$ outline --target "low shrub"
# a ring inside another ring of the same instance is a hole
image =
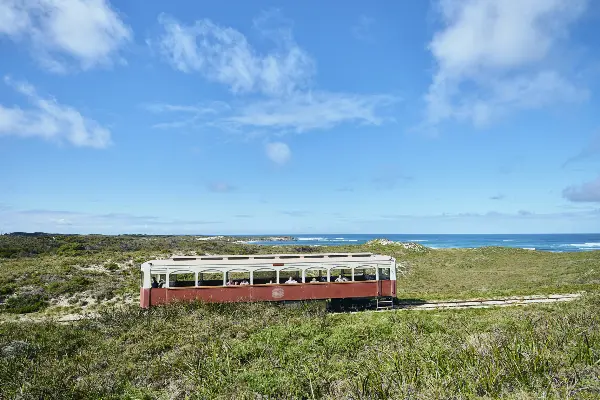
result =
[[[108,264],[104,267],[110,271],[114,271],[118,269],[119,267],[119,265],[113,262]]]
[[[114,298],[115,296],[115,292],[113,288],[102,288],[94,292],[93,296],[97,301],[110,300]]]
[[[7,283],[5,284],[0,285],[0,301],[3,301],[5,297],[11,295],[15,292],[15,288],[14,284]]]
[[[41,311],[48,306],[47,297],[41,293],[22,293],[24,294],[15,295],[7,298],[1,309],[5,312],[17,314],[23,314]]]
[[[78,275],[69,279],[52,282],[45,287],[47,292],[52,295],[75,294],[86,290],[91,286],[92,282],[89,278],[84,276]]]

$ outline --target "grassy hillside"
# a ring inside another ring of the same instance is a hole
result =
[[[396,245],[372,245],[337,247],[287,247],[246,245],[229,241],[197,241],[194,237],[100,236],[0,236],[0,265],[0,310],[3,315],[43,311],[57,313],[75,312],[109,302],[136,302],[139,294],[140,278],[139,265],[147,259],[168,257],[173,254],[246,254],[283,252],[366,251],[396,256],[400,273],[398,281],[398,297],[408,299],[442,299],[572,292],[582,290],[595,291],[600,285],[600,252],[566,253],[550,253],[504,248],[433,250],[418,246],[409,249]]]
[[[584,290],[597,290],[600,286],[600,251],[573,253],[554,253],[506,248],[489,248],[433,250],[425,254],[412,254],[398,257],[399,264],[406,266],[407,274],[399,279],[399,297],[410,297],[427,299],[436,298],[453,298],[486,297],[502,295],[564,293]]]
[[[4,398],[118,398],[141,399],[196,398],[200,399],[317,398],[387,399],[392,398],[493,398],[501,396],[512,398],[598,398],[600,394],[600,296],[588,295],[583,301],[547,306],[531,306],[520,308],[429,312],[408,311],[392,313],[326,314],[309,305],[301,309],[287,309],[265,304],[227,305],[198,305],[157,307],[146,313],[133,306],[121,311],[107,312],[98,318],[70,324],[9,322],[0,324],[0,381]]]
[[[302,247],[292,248],[250,246],[229,241],[197,241],[193,237],[13,236],[0,235],[0,398],[147,399],[196,398],[200,399],[337,398],[368,399],[409,398],[600,398],[600,252],[558,254],[496,248],[469,250],[432,250],[418,246],[382,245],[323,248]],[[583,299],[572,303],[483,310],[405,311],[390,313],[326,314],[315,304],[305,304],[296,310],[272,304],[178,305],[142,310],[136,305],[140,281],[139,264],[145,260],[179,254],[239,254],[289,252],[368,251],[396,256],[399,267],[399,297],[424,299],[479,297],[588,290]],[[91,309],[100,316],[66,324],[47,319],[16,320],[17,316],[51,316]]]

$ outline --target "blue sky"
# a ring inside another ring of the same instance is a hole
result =
[[[186,2],[110,2],[102,0],[10,0],[0,3],[0,227],[3,232],[252,234],[269,233],[532,233],[600,232],[600,4],[582,0],[475,0],[348,2],[343,3],[254,1]]]

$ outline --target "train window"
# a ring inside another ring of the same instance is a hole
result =
[[[226,281],[228,285],[235,285],[233,286],[250,284],[250,273],[251,272],[247,271],[235,270],[237,271],[231,271],[227,273],[227,277]]]
[[[195,287],[195,277],[194,273],[171,273],[169,276],[170,280],[169,287]]]
[[[156,281],[160,283],[161,281],[164,285],[164,283],[166,280],[166,275],[157,273],[151,273],[151,280],[152,278],[156,279]]]
[[[178,258],[173,258],[173,261],[183,261],[196,260],[196,257],[176,257]]]
[[[355,281],[359,281],[374,280],[376,279],[376,272],[375,268],[371,267],[357,267],[354,272],[355,276]]]
[[[281,256],[278,258],[283,259],[291,259],[300,258],[300,256],[289,255],[287,256]]]
[[[223,272],[216,270],[212,270],[204,270],[198,274],[199,286],[223,286]]]
[[[388,268],[379,268],[379,280],[390,280],[390,269]]]
[[[348,281],[352,281],[352,269],[349,267],[343,266],[339,266],[334,268],[331,270],[331,281],[333,282]]]
[[[280,271],[279,283],[282,284],[287,282],[291,279],[292,281],[296,281],[296,283],[302,283],[302,272],[300,269],[296,268],[287,268]]]
[[[276,282],[276,271],[273,269],[258,269],[253,272],[253,284],[267,284],[271,283],[271,284]]]
[[[327,282],[327,269],[323,267],[312,267],[305,270],[305,278],[306,276],[305,282],[309,283],[320,282]]]

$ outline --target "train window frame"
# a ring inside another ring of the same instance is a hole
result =
[[[378,280],[382,281],[385,280],[391,280],[392,274],[391,269],[390,267],[386,267],[378,266],[377,269],[377,276]],[[385,271],[387,271],[387,273],[381,273]]]
[[[330,275],[329,271],[330,269],[325,266],[318,266],[317,264],[317,266],[305,268],[304,271],[304,283],[315,283],[329,282],[330,280]],[[308,272],[312,272],[314,271],[318,271],[320,275],[309,275]],[[309,278],[313,279],[311,278],[318,278],[318,282],[309,282]],[[325,281],[323,281],[323,278],[325,278]],[[324,275],[323,277],[323,273],[324,271]]]
[[[365,279],[361,279],[358,281],[376,281],[377,279],[377,267],[372,265],[362,265],[354,268],[354,276],[355,282],[357,276],[356,271],[363,271],[363,272],[362,276],[366,278]],[[373,273],[367,273],[367,271],[371,272]],[[368,278],[365,277],[370,277]]]
[[[273,267],[261,267],[253,270],[253,277],[251,284],[254,285],[269,284],[273,284],[276,282],[277,278],[277,268]],[[258,279],[261,280],[265,279],[263,280],[269,279],[271,283],[265,282],[267,283],[256,283],[255,281],[257,278],[257,273],[268,273],[266,272],[272,273],[272,276],[267,276],[269,277],[265,278],[259,276]]]
[[[335,281],[340,275],[344,278],[351,282],[354,281],[354,269],[352,266],[340,265],[335,265],[330,268],[330,282],[337,282]],[[350,271],[349,275],[348,275],[343,271]],[[333,272],[336,271],[341,271],[341,274],[336,273]]]
[[[221,286],[223,285],[225,271],[220,270],[212,268],[205,268],[197,271],[198,275],[198,287],[204,287],[211,288]],[[209,274],[220,275],[220,279],[210,280],[205,280],[204,274]],[[211,281],[209,282],[216,281],[221,284],[211,285],[203,285],[207,281]]]
[[[304,269],[295,265],[291,265],[286,267],[280,268],[278,270],[278,278],[277,284],[284,284],[289,277],[290,276],[286,272],[294,271],[298,273],[290,275],[299,283],[304,283]],[[288,278],[285,277],[285,275],[288,275]]]
[[[236,269],[231,269],[225,272],[225,285],[228,286],[227,283],[232,280],[233,286],[237,286],[244,281],[248,281],[246,282],[252,283],[253,277],[253,271],[249,269],[241,268],[234,268]],[[233,277],[229,274],[240,274],[243,276],[239,277],[237,275]],[[235,282],[238,282],[238,285],[235,285]]]

